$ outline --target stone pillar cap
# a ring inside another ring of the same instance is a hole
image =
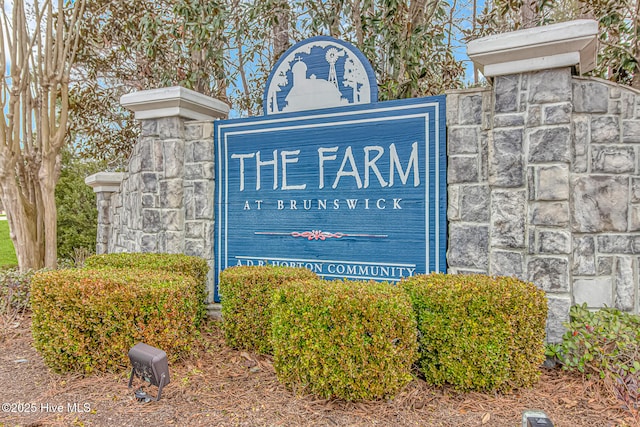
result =
[[[581,74],[594,69],[596,61],[598,25],[596,20],[582,19],[489,36],[468,42],[467,48],[468,55],[486,77],[511,74],[578,65]]]
[[[172,117],[176,116],[194,120],[212,120],[216,118],[227,118],[230,109],[229,105],[222,101],[179,86],[140,91],[123,95],[120,99],[121,105],[135,113],[135,118],[139,120]]]
[[[104,192],[114,192],[119,191],[120,185],[126,174],[119,172],[99,172],[85,178],[85,183],[89,186],[93,188],[95,193]]]

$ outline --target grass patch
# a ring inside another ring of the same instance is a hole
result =
[[[4,268],[8,267],[17,266],[17,260],[13,244],[10,237],[9,230],[9,225],[8,221],[4,220],[0,220],[0,268]]]

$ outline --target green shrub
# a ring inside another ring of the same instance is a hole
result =
[[[163,349],[171,362],[190,353],[191,347],[198,333],[196,322],[200,302],[192,291],[196,283],[192,277],[164,271],[149,271],[130,269],[95,270],[81,269],[70,269],[36,273],[31,284],[32,328],[35,345],[47,365],[58,372],[79,372],[86,373],[118,370],[128,365],[128,350],[138,341]]]
[[[348,400],[375,399],[392,396],[412,379],[410,372],[417,355],[416,324],[409,299],[401,289],[387,283],[346,281],[324,281],[316,279],[305,282],[285,284],[275,291],[273,296],[272,339],[274,351],[274,365],[278,378],[282,383],[298,392],[308,392],[327,398],[340,398]]]
[[[93,189],[84,182],[85,177],[104,169],[107,165],[103,162],[81,159],[67,147],[62,152],[62,164],[59,179],[56,186],[55,193],[57,212],[57,256],[62,260],[73,258],[76,249],[84,248],[86,250],[95,251],[97,231],[97,220],[98,212],[96,208],[96,197]]]
[[[566,369],[576,369],[581,372],[590,375],[596,375],[603,379],[610,379],[619,398],[630,408],[637,407],[640,403],[640,395],[638,389],[640,385],[640,316],[622,312],[614,308],[605,308],[591,313],[584,304],[580,306],[573,306],[570,310],[570,322],[566,324],[567,330],[563,338],[559,353],[560,360]]]
[[[23,313],[29,308],[29,291],[31,279],[34,274],[34,270],[29,270],[23,273],[16,268],[0,271],[0,315],[18,315]]]
[[[420,368],[428,383],[437,385],[448,383],[461,390],[504,390],[533,384],[539,377],[539,366],[545,359],[544,337],[547,312],[547,301],[543,292],[530,283],[525,283],[514,278],[473,275],[456,275],[432,274],[415,276],[402,281],[401,285],[410,295],[417,318],[419,334]]]
[[[300,268],[273,266],[235,266],[224,269],[220,275],[219,286],[222,302],[223,328],[227,345],[233,348],[239,348],[266,354],[272,354],[270,325],[271,319],[271,311],[269,307],[273,291],[285,283],[292,281],[304,281],[318,276],[306,268]]]
[[[202,258],[180,254],[154,253],[113,253],[92,256],[85,259],[84,264],[85,268],[96,269],[104,268],[156,270],[163,271],[174,272],[191,276],[195,279],[195,287],[190,290],[196,293],[199,302],[198,307],[198,314],[197,327],[203,321],[206,316],[207,286],[207,274],[209,270],[207,262]]]

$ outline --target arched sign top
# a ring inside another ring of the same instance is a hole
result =
[[[374,71],[369,62],[359,49],[349,43],[326,36],[318,36],[297,43],[284,53],[274,67],[268,79],[263,100],[264,115],[330,108],[348,105],[368,104],[377,102],[378,91]]]

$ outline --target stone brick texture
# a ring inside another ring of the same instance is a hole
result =
[[[447,92],[448,159],[448,211],[449,233],[448,260],[449,272],[473,272],[496,275],[510,275],[532,282],[547,292],[550,306],[547,327],[547,341],[560,342],[571,305],[586,303],[591,308],[611,306],[633,313],[639,313],[640,223],[640,92],[601,79],[573,76],[569,68],[495,77],[491,87]]]

